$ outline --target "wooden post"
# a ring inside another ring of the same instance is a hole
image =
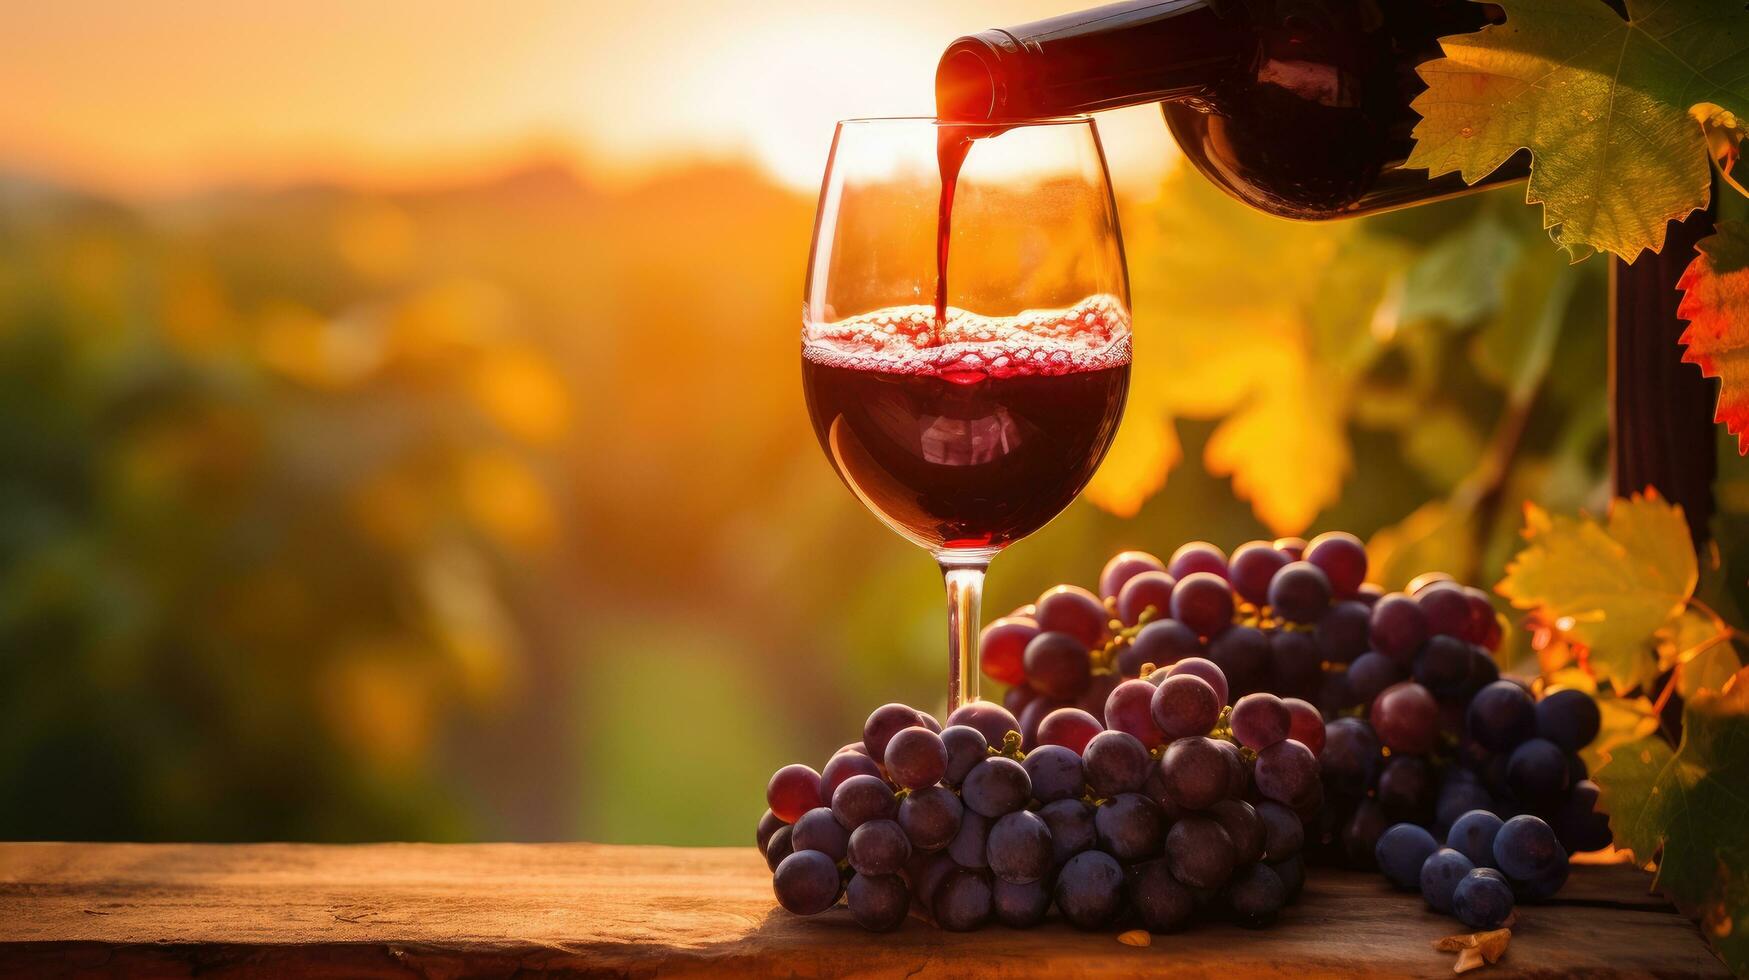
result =
[[[1616,259],[1611,268],[1610,342],[1610,398],[1611,464],[1614,494],[1620,496],[1654,486],[1663,497],[1682,506],[1697,547],[1709,538],[1708,526],[1715,509],[1713,487],[1717,466],[1717,438],[1713,422],[1716,388],[1694,365],[1682,363],[1677,341],[1687,323],[1675,317],[1680,298],[1675,284],[1696,255],[1694,244],[1714,231],[1713,207],[1672,225],[1662,253],[1645,252],[1632,264]]]

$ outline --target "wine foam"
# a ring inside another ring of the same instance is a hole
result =
[[[802,354],[810,362],[852,370],[905,375],[973,376],[1059,375],[1122,366],[1131,360],[1130,316],[1117,297],[1101,293],[1067,308],[1028,310],[1013,316],[987,316],[949,306],[945,324],[938,329],[932,305],[911,305],[886,308],[835,321],[808,323]]]

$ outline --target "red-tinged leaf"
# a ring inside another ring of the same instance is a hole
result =
[[[1740,454],[1749,454],[1749,225],[1739,221],[1720,221],[1716,233],[1698,243],[1699,254],[1677,284],[1684,294],[1677,316],[1690,321],[1679,342],[1687,347],[1682,360],[1698,365],[1706,376],[1721,380],[1716,420],[1738,437]]]

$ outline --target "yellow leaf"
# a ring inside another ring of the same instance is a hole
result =
[[[1163,487],[1168,474],[1181,460],[1182,452],[1174,426],[1153,398],[1133,399],[1114,443],[1085,491],[1086,497],[1096,505],[1120,517],[1133,517],[1147,499]]]
[[[1543,620],[1589,648],[1591,669],[1623,691],[1650,681],[1657,671],[1650,645],[1655,635],[1683,611],[1698,581],[1698,568],[1681,508],[1664,502],[1652,489],[1645,494],[1614,501],[1606,524],[1587,516],[1572,518],[1549,514],[1532,504],[1526,504],[1527,546],[1514,558],[1497,590],[1518,608],[1535,611]]]
[[[1293,386],[1272,386],[1249,405],[1220,423],[1205,448],[1205,465],[1212,475],[1231,476],[1235,495],[1251,502],[1258,517],[1276,534],[1296,534],[1308,528],[1319,512],[1337,499],[1352,462],[1342,407],[1332,399],[1313,397],[1305,388],[1307,378]]]
[[[1390,589],[1401,589],[1415,576],[1432,570],[1461,575],[1475,566],[1475,536],[1473,515],[1470,509],[1435,499],[1423,505],[1396,524],[1380,529],[1367,543],[1371,579]]]

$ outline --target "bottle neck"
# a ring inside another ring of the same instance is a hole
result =
[[[1244,59],[1252,42],[1242,17],[1223,13],[1221,0],[1130,0],[1006,29],[990,30],[956,39],[942,55],[936,78],[937,114],[943,118],[980,121],[1043,118],[1152,102],[1197,98]]]

